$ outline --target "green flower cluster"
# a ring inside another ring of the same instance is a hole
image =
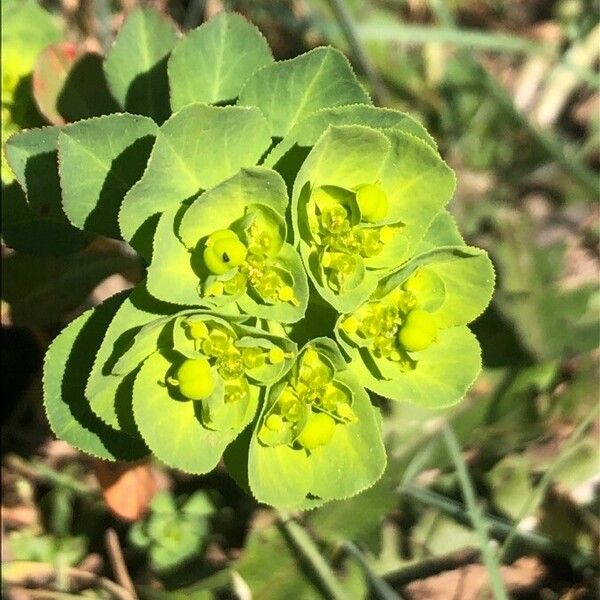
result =
[[[437,408],[459,402],[480,371],[480,347],[466,326],[485,309],[493,290],[493,269],[485,252],[466,246],[446,208],[456,182],[425,129],[403,112],[374,108],[343,55],[332,48],[318,48],[289,61],[275,62],[260,32],[237,15],[221,14],[180,40],[154,12],[140,9],[130,15],[104,63],[108,84],[124,111],[62,126],[22,132],[8,141],[7,154],[24,189],[22,162],[39,148],[55,148],[62,206],[71,226],[127,241],[146,262],[146,278],[133,289],[115,296],[72,321],[53,343],[46,356],[44,375],[45,406],[54,432],[82,450],[109,460],[131,460],[150,453],[172,467],[203,474],[223,460],[234,480],[260,501],[276,506],[305,508],[354,495],[375,483],[387,464],[376,396]],[[157,116],[156,105],[137,97],[134,116],[118,70],[124,71],[133,42],[146,45],[149,39],[163,42],[155,62],[165,68],[168,89],[154,91],[171,99],[172,115]],[[228,68],[214,70],[213,52]],[[144,29],[154,33],[142,40],[135,37]]]

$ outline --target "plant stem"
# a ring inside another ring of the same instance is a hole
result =
[[[345,0],[328,0],[328,3],[347,41],[349,48],[359,67],[368,79],[373,94],[374,104],[379,105],[385,104],[390,97],[383,82],[367,54],[357,33],[352,17],[346,5]]]
[[[457,472],[468,513],[479,538],[482,558],[489,575],[490,585],[496,599],[508,600],[508,596],[502,579],[498,562],[491,548],[486,524],[482,517],[480,509],[476,502],[475,492],[457,439],[450,426],[446,425],[442,431],[443,437]]]
[[[591,554],[585,553],[571,545],[555,541],[538,532],[517,529],[515,535],[528,551],[537,552],[541,554],[564,557],[575,563],[583,565],[588,564],[593,560]],[[461,524],[470,525],[471,519],[466,508],[460,503],[452,499],[428,489],[410,484],[400,490],[400,493],[426,506],[433,507],[438,509]],[[513,524],[485,514],[484,518],[490,533],[494,538],[501,540],[505,539],[513,527]]]
[[[280,525],[287,536],[290,542],[306,562],[310,566],[323,588],[332,600],[348,600],[348,596],[337,579],[332,569],[320,552],[315,543],[303,527],[299,524],[289,515],[283,511],[279,511],[279,517]]]
[[[362,569],[369,584],[374,597],[379,600],[402,600],[402,597],[383,579],[376,573],[372,569],[365,559],[364,555],[354,543],[350,541],[345,541],[342,546],[347,553],[354,557]]]

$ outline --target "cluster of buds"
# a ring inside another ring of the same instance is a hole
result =
[[[364,184],[352,191],[334,186],[323,186],[315,188],[312,192],[309,203],[309,221],[312,238],[317,247],[329,287],[336,293],[342,293],[352,286],[352,282],[357,280],[364,269],[364,260],[375,257],[381,253],[386,244],[399,234],[401,224],[380,224],[388,216],[388,200],[385,192],[378,184]]]
[[[203,288],[204,295],[208,297],[216,297],[224,295],[239,296],[249,289],[257,293],[265,303],[287,302],[296,306],[299,304],[294,291],[293,282],[289,274],[278,265],[277,256],[283,245],[284,241],[272,216],[268,214],[266,207],[255,210],[243,225],[239,235],[232,229],[218,230],[209,235],[204,243],[203,260],[206,269],[213,277],[209,277]]]
[[[425,269],[419,269],[413,273],[403,285],[396,288],[380,299],[367,302],[341,322],[341,329],[360,346],[365,346],[378,358],[383,358],[396,362],[401,370],[415,369],[416,361],[409,353],[419,352],[428,348],[436,340],[437,326],[434,315],[423,307],[431,306],[429,299],[436,290],[437,278],[432,272]]]
[[[308,347],[302,354],[284,383],[279,387],[278,392],[264,417],[258,433],[259,440],[268,447],[287,444],[294,448],[303,449],[309,452],[326,445],[331,441],[337,427],[358,420],[351,406],[352,393],[343,385],[335,380],[335,367],[314,348]]]
[[[224,323],[214,321],[207,317],[189,317],[182,322],[186,336],[192,344],[194,356],[174,364],[166,379],[166,384],[177,390],[178,395],[187,400],[206,401],[214,395],[222,394],[225,404],[248,401],[252,381],[256,379],[257,370],[266,367],[278,367],[292,355],[273,343],[267,347],[268,341],[264,341],[265,346],[247,345],[247,341]],[[203,412],[206,421],[210,422],[210,402],[206,402]]]

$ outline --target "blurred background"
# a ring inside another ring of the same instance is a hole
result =
[[[118,291],[131,286],[143,276],[138,260],[114,240],[98,239],[78,255],[38,256],[32,253],[48,243],[31,230],[30,253],[12,250],[10,238],[17,212],[12,186],[3,189],[2,308],[2,592],[9,600],[58,598],[179,599],[237,598],[266,600],[335,598],[428,599],[530,598],[573,600],[597,598],[600,530],[599,296],[600,38],[600,2],[589,0],[159,0],[45,0],[38,5],[57,20],[62,38],[75,49],[101,53],[109,47],[126,14],[140,4],[160,9],[187,31],[223,9],[241,12],[262,30],[278,59],[291,58],[317,45],[332,44],[346,53],[377,104],[407,111],[427,127],[458,176],[458,188],[450,207],[468,243],[487,248],[497,269],[497,289],[491,306],[473,326],[483,348],[484,370],[466,399],[454,409],[434,412],[404,404],[381,403],[390,465],[380,483],[347,502],[335,502],[291,520],[243,496],[221,468],[204,477],[189,477],[153,462],[117,467],[95,461],[51,437],[41,401],[41,360],[49,342],[71,318]],[[36,21],[17,26],[3,19],[3,140],[20,126],[19,115],[5,120],[5,61],[11,38],[30,35]],[[34,61],[43,47],[29,44]]]

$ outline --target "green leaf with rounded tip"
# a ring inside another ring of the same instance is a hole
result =
[[[22,131],[12,136],[5,145],[6,158],[18,182],[25,192],[29,208],[33,215],[33,220],[39,222],[39,219],[47,220],[50,228],[59,228],[64,231],[65,236],[72,240],[75,247],[82,247],[90,240],[88,235],[75,229],[68,220],[62,207],[57,158],[57,145],[60,128],[54,126]],[[48,248],[51,253],[53,248]]]
[[[92,412],[85,395],[85,383],[87,374],[93,363],[95,354],[107,326],[122,300],[122,297],[113,297],[100,306],[86,312],[69,324],[52,343],[45,356],[43,388],[44,394],[44,404],[50,425],[55,434],[73,446],[87,453],[106,460],[134,460],[144,456],[149,452],[138,435],[130,436],[108,426]]]
[[[168,316],[159,318],[141,327],[135,335],[124,352],[120,356],[111,369],[111,374],[124,376],[134,370],[152,353],[158,349],[171,347],[171,337],[167,329],[172,317]]]
[[[192,255],[177,236],[175,229],[187,207],[177,205],[165,211],[160,217],[154,236],[152,259],[148,268],[146,286],[151,295],[160,300],[180,305],[200,305],[205,304],[199,290],[200,279],[192,265]]]
[[[282,174],[287,183],[291,188],[295,176],[310,149],[314,145],[329,126],[352,125],[364,125],[384,132],[389,129],[402,131],[413,134],[429,144],[432,148],[436,148],[435,142],[423,126],[407,114],[393,109],[375,107],[367,105],[354,104],[352,105],[321,109],[309,115],[294,126],[278,145],[268,154],[263,163],[264,166],[273,168]]]
[[[93,411],[105,422],[113,428],[131,431],[135,426],[128,417],[131,399],[124,382],[130,375],[122,374],[115,374],[113,370],[117,361],[129,347],[134,337],[141,327],[155,320],[175,312],[175,307],[157,301],[150,296],[142,283],[132,290],[122,304],[105,330],[105,334],[98,351],[86,385],[86,395]]]
[[[268,406],[266,401],[250,444],[248,473],[250,489],[257,500],[281,508],[305,508],[318,505],[334,499],[344,499],[354,495],[374,484],[384,471],[386,463],[386,457],[381,435],[381,421],[359,381],[349,370],[337,372],[333,379],[352,391],[352,408],[358,418],[354,423],[337,424],[331,442],[308,453],[303,449],[294,449],[287,445],[265,446],[258,441],[257,435]]]
[[[74,43],[63,41],[46,47],[38,56],[32,76],[32,88],[36,104],[40,112],[51,124],[58,125],[64,124],[65,120],[58,110],[58,101],[59,97],[70,71],[80,55],[78,48]]]
[[[450,406],[460,401],[481,370],[481,352],[477,340],[467,327],[453,327],[438,331],[437,340],[427,349],[411,355],[418,361],[416,367],[412,370],[402,372],[398,369],[397,377],[387,380],[376,378],[361,358],[356,350],[352,351],[351,368],[366,388],[380,395],[394,400],[410,402],[424,407],[436,409]]]
[[[446,293],[442,305],[433,312],[438,327],[444,328],[468,324],[482,313],[490,302],[494,287],[495,276],[493,266],[486,252],[478,248],[463,246],[437,248],[415,258],[383,282],[377,296],[381,296],[405,282],[412,273],[422,266],[436,275],[443,281]]]
[[[290,244],[285,242],[275,260],[275,264],[280,266],[283,271],[288,275],[291,280],[289,284],[294,290],[296,303],[278,301],[272,304],[255,300],[251,291],[239,297],[237,303],[242,311],[254,317],[273,320],[283,323],[294,323],[303,318],[308,303],[309,293],[308,281],[299,255]]]
[[[371,104],[370,98],[358,82],[346,57],[339,51],[330,47],[315,49],[290,60],[276,62],[257,71],[246,83],[242,89],[238,101],[238,105],[256,106],[262,111],[271,125],[272,137],[284,137],[295,124],[317,110],[329,107],[352,104]]]
[[[402,233],[407,238],[408,247],[405,253],[398,257],[399,261],[409,258],[438,212],[448,203],[455,189],[456,180],[452,170],[429,145],[412,135],[388,129],[386,134],[392,145],[380,175],[382,187],[387,191],[390,208],[390,218],[401,220],[405,226]]]
[[[251,409],[246,416],[246,423],[233,430],[222,432],[211,430],[203,426],[200,416],[202,402],[182,401],[171,397],[167,388],[162,382],[173,363],[158,352],[148,357],[137,374],[133,390],[133,400],[134,418],[142,436],[156,457],[168,465],[190,473],[199,474],[212,470],[218,463],[227,445],[237,436],[253,415]],[[257,399],[252,400],[256,409]]]
[[[248,207],[255,204],[268,206],[280,215],[284,215],[289,202],[285,185],[280,175],[274,171],[262,167],[243,168],[234,175],[195,199],[183,215],[177,233],[187,248],[194,250],[201,239],[220,229],[228,229],[233,222],[243,217]]]
[[[115,114],[77,122],[61,130],[58,139],[58,154],[60,181],[62,189],[62,205],[69,220],[77,227],[114,238],[120,238],[118,223],[118,213],[124,196],[142,175],[153,144],[157,128],[154,122],[149,118],[127,114]]]
[[[209,189],[237,173],[240,168],[254,166],[271,143],[268,123],[256,107],[218,107],[196,104],[185,107],[174,115],[160,127],[145,173],[125,197],[119,215],[119,223],[123,237],[131,242],[137,232],[152,216],[193,197],[203,190]]]
[[[453,216],[446,209],[437,214],[427,230],[424,236],[414,249],[414,255],[417,256],[440,246],[458,246],[466,244],[460,232]]]
[[[248,78],[261,67],[274,61],[267,42],[258,29],[238,14],[221,12],[196,29],[190,32],[174,50],[168,62],[168,71],[172,110],[176,111],[187,105],[197,102],[206,103],[215,103],[235,99]]]
[[[169,106],[169,87],[167,75],[167,60],[172,49],[178,41],[177,31],[174,23],[155,10],[139,7],[128,14],[104,62],[104,71],[111,91],[123,109],[129,112],[150,117],[160,124],[167,119],[170,113]]]

